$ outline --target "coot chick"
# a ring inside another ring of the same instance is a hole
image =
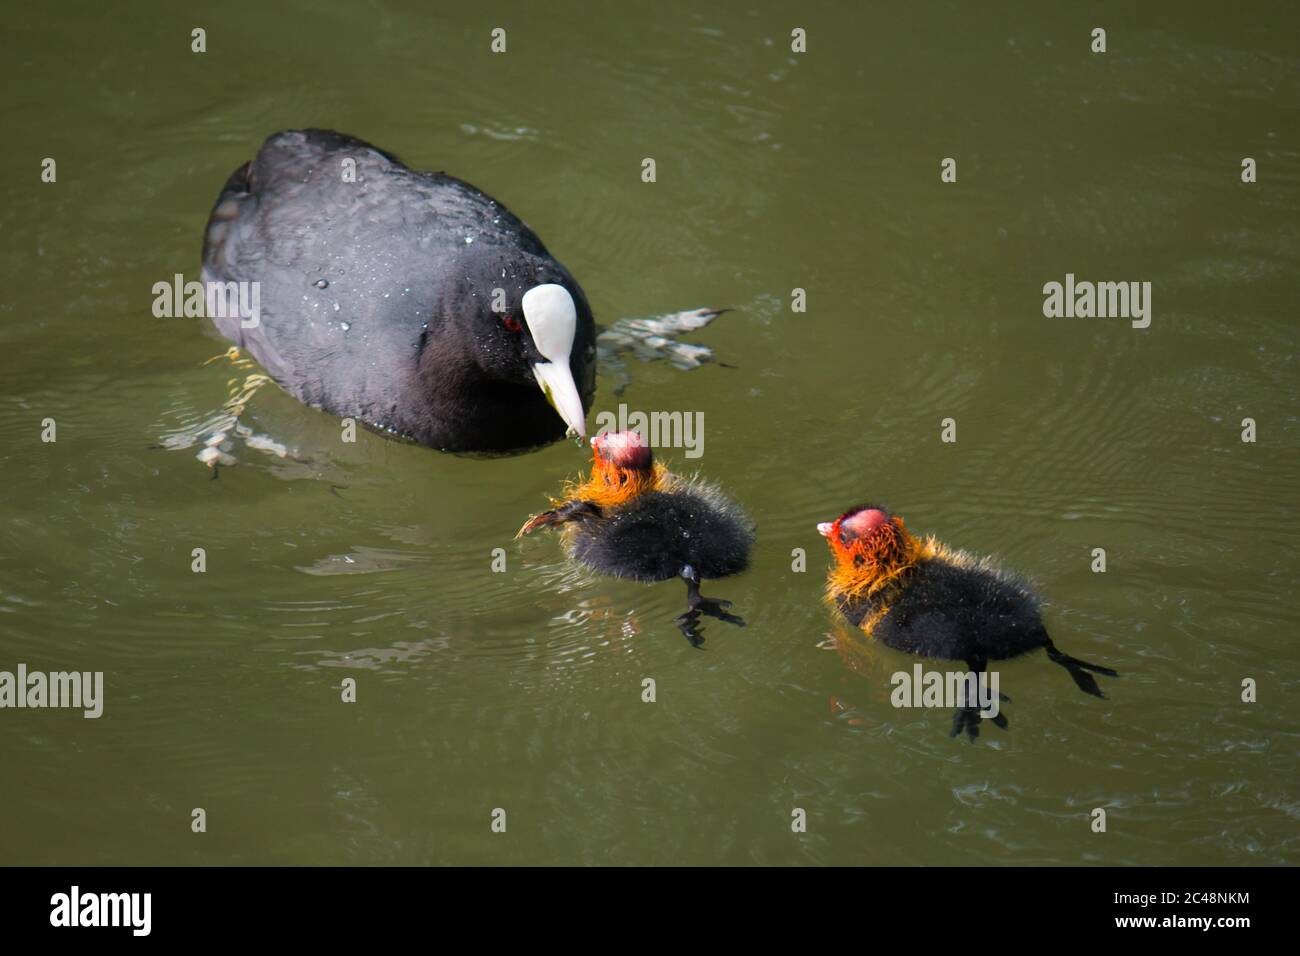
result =
[[[639,433],[631,431],[593,437],[593,466],[588,480],[568,483],[562,499],[552,500],[557,507],[528,519],[516,537],[547,526],[562,525],[563,542],[572,560],[615,577],[654,583],[680,576],[686,583],[688,608],[675,622],[694,647],[704,643],[697,625],[702,614],[744,627],[743,619],[726,611],[732,602],[704,597],[700,592],[700,580],[729,576],[746,570],[755,536],[753,526],[741,510],[713,486],[702,481],[675,476],[653,458],[651,450]]]
[[[985,671],[989,661],[1013,658],[1043,648],[1051,660],[1065,667],[1081,691],[1104,698],[1091,672],[1117,678],[1117,672],[1061,653],[1053,644],[1042,622],[1037,594],[1025,580],[1001,568],[991,559],[948,548],[932,537],[917,539],[905,529],[903,520],[879,505],[864,505],[847,511],[835,521],[818,524],[818,531],[826,537],[835,560],[828,577],[826,597],[855,626],[892,648],[931,658],[962,661],[977,675]],[[966,699],[954,714],[952,737],[965,729],[971,739],[977,737],[981,709]],[[999,713],[993,722],[1006,729],[1006,717]]]
[[[595,325],[583,290],[530,229],[504,206],[473,186],[444,173],[413,171],[387,151],[338,132],[312,129],[275,133],[254,158],[231,174],[212,211],[205,233],[203,268],[211,317],[220,332],[251,353],[283,388],[308,405],[435,448],[453,451],[503,452],[540,445],[572,431],[585,436],[585,418],[595,387]],[[259,282],[259,315],[241,317],[233,284]]]

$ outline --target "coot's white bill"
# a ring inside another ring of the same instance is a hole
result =
[[[549,401],[572,431],[585,438],[585,414],[577,387],[570,369],[570,357],[576,330],[577,314],[573,298],[565,288],[558,284],[548,283],[531,288],[522,296],[522,310],[536,348],[548,361],[534,363],[532,367],[537,382]]]

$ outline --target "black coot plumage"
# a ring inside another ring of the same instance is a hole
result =
[[[585,435],[585,414],[595,388],[595,324],[583,290],[530,229],[503,205],[452,175],[411,170],[390,153],[337,132],[310,129],[272,134],[253,160],[232,174],[214,206],[204,236],[203,277],[208,286],[208,312],[222,334],[250,352],[285,390],[311,406],[444,450],[501,452],[540,445],[572,431]],[[257,314],[239,314],[236,286],[229,283],[258,283]]]
[[[818,531],[827,538],[835,561],[828,574],[827,599],[855,626],[890,647],[925,657],[963,661],[975,675],[985,671],[989,661],[1008,659],[1043,648],[1051,660],[1065,667],[1081,691],[1104,698],[1092,672],[1116,678],[1116,671],[1072,657],[1056,649],[1043,624],[1038,596],[1028,582],[998,566],[994,561],[946,547],[934,538],[919,539],[907,532],[902,519],[881,506],[865,505],[848,510],[835,521],[818,524]],[[978,735],[980,707],[962,705],[956,711],[951,734],[955,736],[964,729],[972,740]],[[1005,729],[1008,720],[1000,713],[993,721]]]
[[[684,635],[698,648],[703,640],[696,626],[702,613],[743,626],[742,619],[725,611],[731,602],[703,597],[699,581],[730,576],[747,569],[755,531],[746,515],[714,486],[697,479],[685,479],[672,474],[654,460],[650,448],[636,431],[599,435],[592,439],[593,461],[591,476],[582,483],[571,483],[553,509],[529,519],[518,533],[524,535],[544,526],[563,525],[565,546],[574,561],[613,576],[651,583],[681,577],[687,585],[688,610],[676,620]]]

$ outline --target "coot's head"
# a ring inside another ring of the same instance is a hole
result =
[[[826,538],[836,562],[832,571],[831,592],[870,592],[887,583],[916,561],[918,542],[904,528],[903,520],[879,505],[861,505],[847,511],[834,521],[818,523],[817,530]]]
[[[534,378],[549,402],[574,434],[586,437],[585,414],[581,397],[571,369],[571,357],[577,329],[578,316],[573,297],[564,286],[552,282],[531,287],[523,295],[521,301],[522,322],[511,314],[502,315],[502,325],[513,337]]]
[[[664,467],[655,461],[651,450],[644,437],[634,431],[599,434],[592,438],[593,460],[590,477],[586,481],[568,486],[568,496],[582,499],[606,508],[615,507],[628,503],[631,499],[647,491],[660,489],[666,474]]]
[[[849,547],[858,542],[866,543],[875,538],[882,538],[892,533],[892,524],[896,519],[885,507],[876,505],[861,505],[850,509],[833,522],[821,522],[816,526],[819,533],[828,538],[833,548],[838,544],[842,547]]]
[[[594,459],[627,470],[642,470],[650,468],[654,459],[650,447],[644,438],[636,430],[598,435],[591,439]]]

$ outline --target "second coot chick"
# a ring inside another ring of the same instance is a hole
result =
[[[680,576],[686,583],[688,610],[676,620],[682,632],[696,648],[704,642],[697,625],[702,614],[743,626],[742,619],[725,611],[731,602],[704,597],[700,592],[700,580],[726,577],[746,570],[755,536],[753,527],[746,515],[716,488],[697,479],[686,479],[673,475],[653,459],[651,449],[637,432],[620,432],[593,437],[593,468],[587,481],[570,483],[554,508],[529,519],[519,531],[520,537],[546,526],[562,525],[565,547],[574,560],[593,569],[617,577],[653,583]]]
[[[1054,646],[1041,619],[1038,595],[1028,583],[990,560],[948,548],[933,538],[917,539],[906,530],[902,519],[880,506],[865,505],[851,509],[835,521],[818,524],[818,531],[827,538],[835,560],[828,577],[827,597],[851,623],[888,646],[925,657],[961,661],[976,675],[986,670],[989,661],[1008,659],[1043,648],[1051,660],[1065,667],[1081,691],[1104,698],[1091,672],[1116,678],[1117,672],[1064,654]],[[967,701],[954,714],[953,737],[965,729],[971,739],[977,737],[981,709]],[[1007,719],[1000,714],[993,721],[1005,729]]]

